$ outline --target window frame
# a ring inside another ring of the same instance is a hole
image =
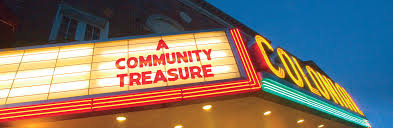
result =
[[[77,21],[77,27],[75,32],[74,39],[67,39],[70,40],[74,40],[81,41],[85,40],[85,36],[86,30],[87,25],[91,25],[95,28],[101,29],[100,30],[99,36],[100,35],[97,40],[101,40],[108,39],[109,25],[109,21],[101,17],[95,16],[89,13],[81,11],[72,7],[71,6],[64,3],[60,4],[59,4],[57,12],[54,20],[52,26],[51,32],[48,40],[56,42],[57,41],[68,41],[66,40],[61,40],[57,39],[59,35],[60,31],[61,24],[63,20],[63,17],[69,17]],[[89,20],[89,19],[97,19],[93,21]]]

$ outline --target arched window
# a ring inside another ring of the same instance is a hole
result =
[[[147,19],[146,24],[154,33],[162,33],[177,32],[184,31],[184,28],[178,23],[172,19],[167,16],[155,14],[156,15],[152,15]]]

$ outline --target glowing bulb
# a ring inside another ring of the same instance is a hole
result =
[[[303,123],[305,121],[302,119],[300,120],[298,120],[297,123]]]
[[[321,125],[318,126],[318,128],[321,128],[325,126],[321,124]]]
[[[126,120],[126,117],[120,116],[115,119],[118,121],[122,121]]]
[[[267,111],[263,114],[266,116],[271,114],[271,111]]]
[[[173,128],[183,128],[183,126],[181,125],[177,125]]]
[[[206,111],[211,109],[212,107],[212,105],[206,105],[202,107],[203,110],[207,110]]]

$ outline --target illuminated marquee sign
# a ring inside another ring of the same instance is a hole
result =
[[[301,89],[305,89],[319,97],[334,103],[354,112],[364,116],[345,89],[337,83],[332,80],[325,74],[314,64],[301,61],[281,48],[274,49],[266,39],[258,35],[249,43],[249,49],[253,59],[256,70],[258,71],[270,73],[263,75],[263,90],[299,103],[322,111],[335,116],[346,119],[349,121],[365,126],[365,119],[355,115],[344,111],[340,111],[339,107],[323,107],[323,105],[312,106],[311,101],[303,101],[304,99],[313,100],[313,102],[324,102],[326,101],[310,98],[299,98],[302,96],[295,96],[304,94],[293,89],[287,89],[284,86],[286,82],[282,83],[278,82],[283,80],[291,83]],[[340,112],[348,114],[348,116],[343,116],[343,114],[336,115]],[[335,110],[337,112],[332,112],[331,110]]]
[[[10,50],[4,50],[0,52],[0,105],[0,121],[4,121],[36,117],[96,111],[179,101],[183,100],[240,93],[260,90],[260,82],[253,67],[239,30],[229,30],[211,31],[188,33],[174,35],[154,36],[141,38],[125,37],[108,41],[47,45],[36,47],[17,48]]]

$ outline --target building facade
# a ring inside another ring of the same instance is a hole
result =
[[[312,61],[303,61],[281,48],[272,48],[274,44],[240,22],[203,0],[121,0],[117,1],[97,0],[41,0],[37,1],[17,0],[3,0],[0,4],[4,13],[1,18],[2,22],[2,41],[0,53],[0,121],[1,127],[22,128],[42,128],[91,127],[104,128],[159,127],[190,128],[197,127],[220,128],[258,127],[275,128],[301,127],[305,128],[370,127],[365,116],[344,88],[333,80]]]

